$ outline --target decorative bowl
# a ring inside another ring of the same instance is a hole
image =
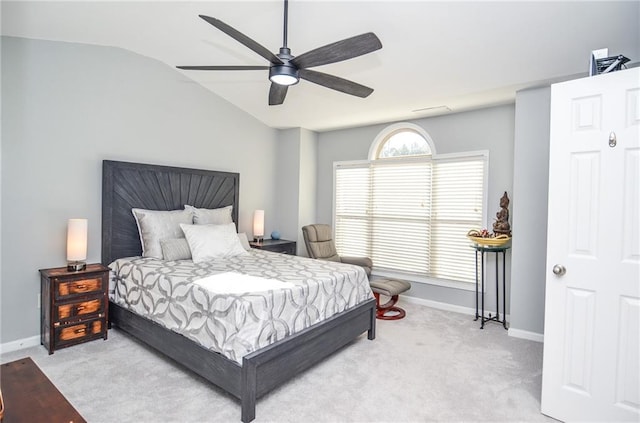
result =
[[[468,234],[468,238],[473,242],[478,245],[489,246],[501,246],[505,244],[511,240],[511,237],[504,235],[500,235],[496,237],[483,237],[469,236]]]

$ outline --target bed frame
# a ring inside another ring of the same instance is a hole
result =
[[[241,403],[241,421],[247,423],[255,418],[256,399],[308,368],[314,365],[366,332],[369,340],[375,339],[376,310],[375,300],[371,299],[316,325],[245,356],[241,365],[205,348],[191,340],[113,303],[109,304],[109,322],[164,354],[239,399]],[[233,205],[233,218],[237,226],[239,195],[239,173],[233,173],[104,160],[103,165],[102,221],[102,264],[108,265],[117,258],[141,255],[141,246],[136,224],[130,209],[134,207],[157,210],[169,210],[182,209],[185,204],[203,208],[215,208]]]

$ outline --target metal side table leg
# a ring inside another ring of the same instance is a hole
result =
[[[478,288],[479,283],[478,266],[478,252],[476,249],[475,254],[475,261],[476,259],[475,266],[475,317],[474,321],[477,321],[479,317],[478,308],[478,300],[479,302],[478,293],[479,295]]]
[[[481,251],[481,279],[482,283],[481,288],[481,313],[482,311],[481,318],[481,329],[483,329],[484,328],[485,318],[484,296],[485,292],[485,282],[484,255],[484,251]]]
[[[506,319],[506,265],[506,250],[502,250],[503,258],[503,325],[504,329],[508,329]]]

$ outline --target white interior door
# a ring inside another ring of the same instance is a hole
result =
[[[548,232],[542,401],[542,413],[563,421],[640,421],[640,102],[640,68],[635,68],[558,84],[552,86]]]

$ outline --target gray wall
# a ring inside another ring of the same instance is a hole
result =
[[[438,154],[485,150],[489,150],[489,171],[487,217],[486,227],[491,227],[495,214],[499,209],[499,199],[505,191],[512,194],[513,163],[514,105],[506,105],[484,109],[430,118],[412,120],[408,122],[422,127],[431,136]],[[376,136],[389,124],[383,124],[342,130],[320,133],[318,145],[317,216],[319,223],[332,223],[333,203],[333,162],[338,161],[367,159],[370,147]],[[421,283],[413,283],[409,296],[470,308],[475,308],[475,292]],[[491,285],[487,291],[487,309],[495,308],[495,290]],[[495,276],[493,266],[489,266],[487,278],[492,281]],[[510,271],[508,259],[507,276]],[[509,290],[507,286],[507,300],[509,297]]]
[[[512,307],[511,322],[512,329],[541,334],[544,327],[545,265],[546,261],[548,176],[549,162],[550,100],[550,87],[519,91],[516,96],[515,130],[512,221],[518,235],[512,239],[511,303]]]
[[[39,335],[39,311],[36,304],[40,289],[38,269],[65,265],[65,236],[67,219],[77,217],[89,218],[88,262],[100,262],[101,188],[101,161],[110,159],[241,172],[239,230],[251,233],[251,215],[254,209],[266,209],[266,234],[272,231],[276,206],[276,147],[278,131],[267,127],[244,112],[196,84],[165,64],[116,48],[2,37],[2,103],[1,190],[2,262],[0,285],[0,344]]]
[[[316,204],[317,178],[317,168],[318,134],[310,130],[302,129],[300,140],[300,167],[299,178],[300,182],[298,216],[297,240],[298,242],[297,247],[298,255],[308,256],[304,242],[301,228],[306,225],[316,223],[317,203]]]
[[[282,238],[297,241],[297,255],[307,255],[301,230],[302,226],[315,222],[316,216],[316,182],[317,142],[318,134],[312,131],[301,128],[292,128],[294,129],[281,130],[278,144],[277,197],[277,204],[278,214],[276,221]]]
[[[296,240],[297,230],[299,199],[299,180],[300,164],[299,160],[300,150],[300,128],[291,128],[293,129],[281,130],[279,136],[279,141],[277,146],[278,170],[276,186],[276,196],[278,207],[278,215],[274,217],[277,223],[275,227],[280,233],[282,239]],[[265,232],[265,238],[270,238],[270,232]]]

